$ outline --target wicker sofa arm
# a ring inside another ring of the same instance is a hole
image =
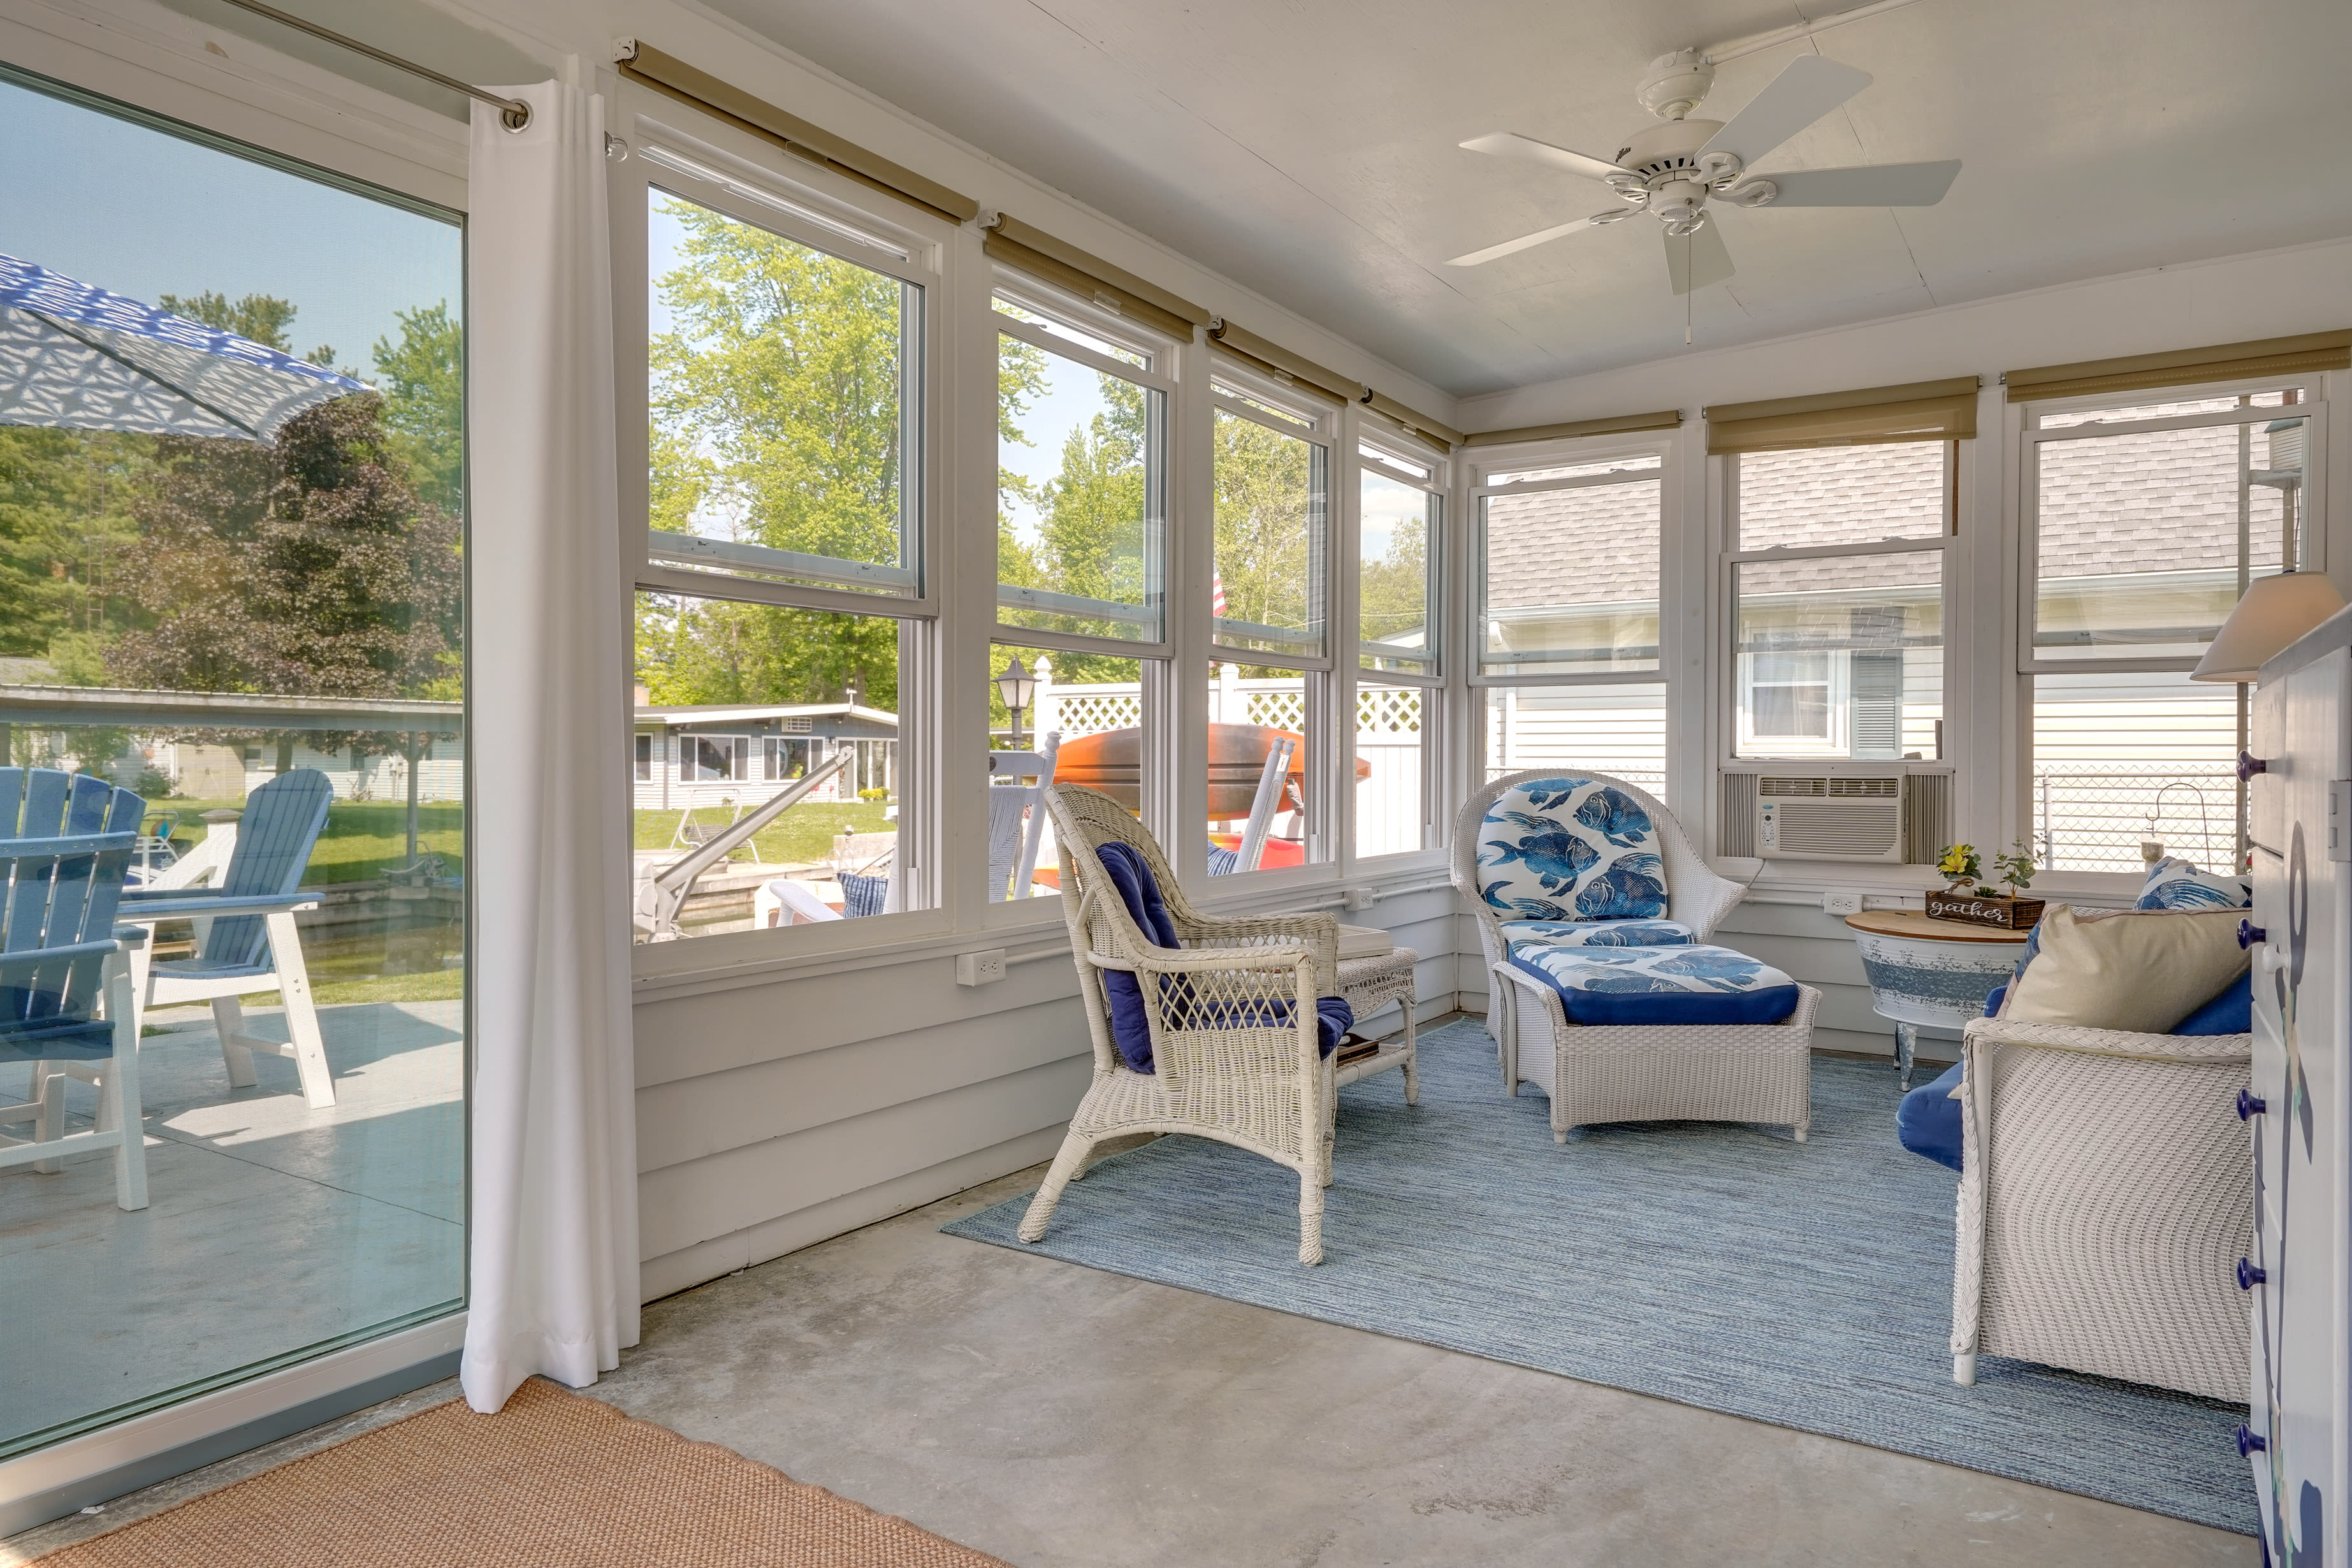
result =
[[[1963,1045],[2017,1046],[2151,1061],[2226,1063],[2251,1060],[2251,1035],[2181,1036],[2099,1029],[2077,1026],[2031,1023],[1993,1018],[1969,1020],[1963,1032]]]

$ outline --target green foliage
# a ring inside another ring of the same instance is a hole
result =
[[[2038,868],[2030,845],[2021,839],[2013,841],[2010,851],[1994,857],[1994,865],[2000,873],[2003,884],[2013,891],[2029,888]]]
[[[635,673],[655,705],[842,701],[855,684],[864,704],[896,713],[898,702],[898,624],[894,619],[640,593],[636,607]]]
[[[667,209],[683,225],[685,262],[656,283],[677,326],[650,344],[656,483],[674,528],[690,517],[707,530],[723,520],[740,541],[845,561],[894,563],[899,562],[899,363],[903,284],[685,201]],[[659,473],[688,454],[697,459],[688,473]]]
[[[1321,508],[1312,470],[1313,451],[1309,442],[1220,409],[1214,416],[1215,489],[1214,503],[1215,558],[1230,618],[1289,628],[1305,628],[1320,620],[1320,600],[1311,593],[1313,536]]]
[[[372,351],[378,385],[386,399],[383,421],[392,447],[407,463],[410,479],[421,498],[452,516],[462,515],[464,437],[463,330],[444,301],[429,308],[394,311],[402,331],[399,343],[380,337]]]
[[[764,865],[808,864],[826,859],[833,851],[835,837],[841,832],[866,834],[894,831],[897,825],[884,816],[885,806],[871,802],[838,803],[806,801],[791,808],[753,837],[749,847],[751,857]],[[637,850],[665,850],[674,845],[681,811],[642,808],[634,812],[634,845]],[[707,828],[723,827],[735,818],[731,807],[698,807],[693,814],[695,824]]]
[[[0,653],[17,656],[64,655],[85,676],[91,669],[86,647],[57,647],[60,637],[103,641],[129,621],[130,605],[119,584],[122,568],[132,565],[139,528],[132,510],[151,476],[152,437],[0,426]],[[76,675],[74,684],[98,683]]]
[[[1401,523],[1391,531],[1388,553],[1380,560],[1363,562],[1360,572],[1360,622],[1364,641],[1384,641],[1424,628],[1428,625],[1426,538],[1426,521],[1415,520]]]

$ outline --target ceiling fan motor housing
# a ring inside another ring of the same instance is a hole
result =
[[[1696,50],[1685,49],[1662,56],[1652,61],[1637,89],[1636,97],[1643,108],[1664,120],[1678,121],[1696,108],[1706,98],[1714,79],[1714,68]]]

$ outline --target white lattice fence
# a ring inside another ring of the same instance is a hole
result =
[[[1055,686],[1047,696],[1034,727],[1041,733],[1058,730],[1066,739],[1140,726],[1142,712],[1142,698],[1139,685],[1130,683],[1112,685]]]

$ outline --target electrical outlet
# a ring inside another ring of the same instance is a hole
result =
[[[957,984],[967,986],[978,986],[1003,980],[1006,973],[1006,953],[1003,949],[963,952],[957,956]]]
[[[1864,895],[1858,891],[1843,890],[1830,890],[1822,895],[1822,908],[1825,913],[1840,916],[1862,913]]]

